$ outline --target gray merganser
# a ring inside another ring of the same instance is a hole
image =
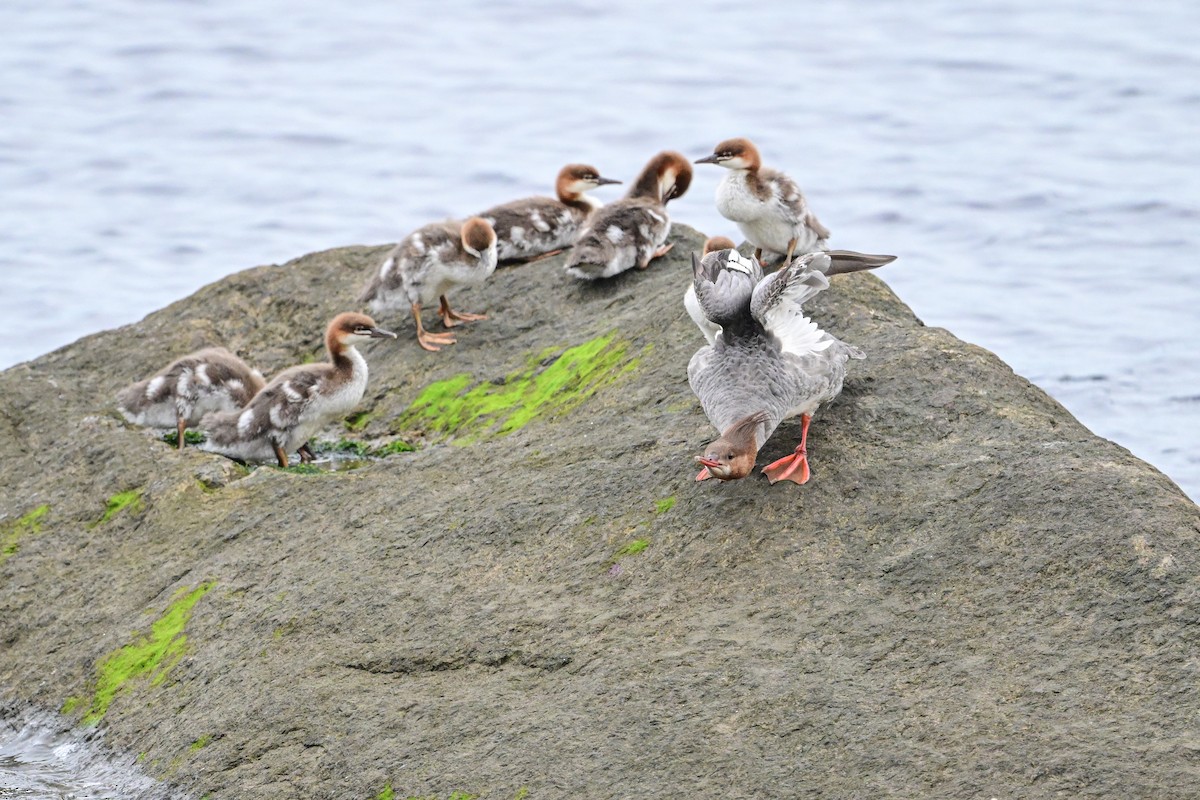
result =
[[[749,242],[756,248],[755,257],[761,260],[763,250],[784,254],[784,264],[790,263],[793,255],[826,250],[830,231],[813,215],[797,183],[784,173],[763,167],[758,150],[747,138],[735,138],[718,143],[712,155],[699,159],[695,163],[713,163],[731,170],[719,183],[716,193],[716,202],[719,214],[736,223]],[[856,254],[878,260],[878,266],[895,261],[895,256]]]
[[[666,206],[669,201],[684,194],[691,182],[692,169],[686,158],[677,152],[663,151],[653,157],[638,176],[625,198],[609,204],[591,215],[578,235],[566,264],[567,273],[580,279],[595,280],[610,277],[635,267],[645,269],[652,259],[665,255],[673,245],[663,245],[671,228]]]
[[[363,314],[349,312],[337,315],[327,326],[325,342],[330,358],[330,363],[297,365],[282,371],[241,410],[210,413],[202,419],[201,426],[209,436],[200,448],[244,461],[269,461],[273,456],[281,467],[288,467],[288,454],[299,447],[303,462],[312,458],[305,445],[310,438],[331,421],[352,411],[362,398],[368,381],[368,366],[354,345],[377,338],[396,338],[396,334],[379,328],[371,318]]]
[[[705,317],[697,299],[694,284],[689,284],[685,292],[684,305],[689,316],[701,331],[710,345],[715,343],[716,336],[720,331],[720,326],[713,323]],[[726,236],[714,236],[707,239],[703,245],[702,258],[714,252],[725,250],[736,250],[736,244]]]
[[[498,238],[498,257],[500,261],[519,260],[530,260],[556,254],[573,242],[582,224],[591,212],[601,207],[601,203],[587,195],[587,191],[602,185],[620,184],[620,181],[602,177],[594,167],[581,164],[568,164],[558,173],[555,186],[557,198],[537,196],[516,200],[493,207],[477,215],[491,224]]]
[[[802,420],[801,441],[793,453],[763,468],[771,483],[786,479],[802,485],[809,479],[806,445],[809,423],[818,406],[840,394],[848,358],[864,358],[862,352],[825,332],[803,314],[801,303],[828,287],[829,256],[824,253],[805,254],[781,270],[764,278],[758,260],[741,256],[734,250],[722,250],[699,259],[693,255],[694,286],[699,304],[706,318],[722,328],[714,344],[696,351],[688,366],[689,383],[711,423],[722,433],[697,460],[704,466],[696,480],[714,477],[723,480],[741,479],[752,471],[757,453],[783,419],[799,415]]]
[[[184,432],[188,426],[195,426],[207,412],[241,409],[264,385],[264,377],[224,347],[214,347],[200,350],[179,358],[149,378],[126,387],[117,395],[117,408],[126,419],[137,425],[162,428],[175,427],[178,437],[177,449],[183,449],[185,440]]]
[[[410,234],[389,253],[359,298],[360,302],[369,302],[372,311],[377,313],[409,306],[415,321],[418,343],[427,351],[439,351],[441,345],[456,344],[453,332],[429,333],[422,327],[421,306],[440,300],[439,313],[446,328],[451,328],[465,322],[487,319],[486,315],[451,311],[446,295],[451,288],[461,285],[480,284],[494,273],[497,263],[497,235],[491,224],[480,217],[472,217],[463,222],[449,221],[427,225]]]
[[[830,257],[827,267],[822,270],[827,277],[835,275],[876,268],[895,260],[895,256],[879,256],[844,250],[823,251]],[[694,284],[690,284],[685,291],[684,305],[689,316],[704,335],[710,345],[715,344],[716,336],[720,331],[720,326],[714,323],[705,316],[698,302]],[[717,236],[708,238],[704,245],[702,257],[723,250],[737,251],[733,241],[727,237]],[[809,268],[820,269],[820,264],[812,264]]]

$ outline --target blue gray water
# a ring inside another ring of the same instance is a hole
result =
[[[479,2],[310,4],[267,0],[154,3],[9,0],[0,7],[0,368],[38,355],[87,333],[130,322],[232,271],[342,244],[391,242],[421,223],[547,189],[561,164],[581,160],[628,180],[651,153],[667,146],[699,158],[720,139],[743,134],[801,183],[837,247],[901,255],[882,275],[925,321],[993,350],[1101,434],[1132,449],[1200,498],[1200,280],[1196,268],[1200,213],[1200,4],[1187,0],[1134,4],[1120,0],[966,3],[948,1],[737,4],[721,2]],[[700,166],[691,193],[672,205],[673,216],[710,234],[736,234],[712,206],[720,169]]]

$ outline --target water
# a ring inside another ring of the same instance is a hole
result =
[[[142,775],[132,765],[114,757],[104,749],[95,731],[85,732],[68,728],[54,715],[29,712],[19,714],[0,708],[0,800],[162,800],[168,800],[177,796],[164,786]]]
[[[667,146],[699,158],[725,137],[744,134],[758,143],[766,161],[797,177],[838,247],[900,254],[883,276],[924,320],[990,349],[1056,397],[1096,432],[1124,444],[1200,498],[1200,278],[1194,265],[1200,237],[1200,53],[1200,4],[1187,0],[1140,5],[1121,0],[964,3],[772,3],[755,7],[703,0],[683,6],[667,2],[487,2],[299,4],[279,0],[99,3],[8,0],[0,15],[0,367],[27,359],[93,331],[129,322],[234,270],[344,244],[393,242],[416,225],[531,193],[544,193],[561,164],[582,159],[628,181],[650,154]],[[721,170],[700,166],[691,193],[672,204],[672,216],[712,234],[737,232],[713,209],[712,194]]]

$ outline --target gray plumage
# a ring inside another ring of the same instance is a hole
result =
[[[471,252],[463,240],[464,223],[452,220],[426,225],[413,232],[389,252],[359,297],[359,301],[369,303],[374,312],[410,307],[414,303],[427,305],[435,302],[456,285],[482,283],[494,272],[497,258],[495,233],[489,228],[480,231]]]
[[[531,197],[496,206],[478,215],[492,224],[498,238],[498,258],[503,261],[529,258],[570,246],[592,208],[569,205],[551,197]]]
[[[703,316],[721,328],[713,344],[697,351],[688,365],[689,383],[711,423],[722,433],[755,412],[765,412],[755,437],[760,448],[783,419],[813,412],[841,392],[847,359],[864,357],[862,352],[823,331],[803,314],[801,304],[828,286],[829,257],[822,253],[806,254],[778,272],[765,277],[757,261],[727,249],[694,260],[694,292]]]
[[[635,267],[646,267],[657,249],[665,242],[670,230],[670,221],[665,205],[654,198],[637,197],[619,200],[604,207],[592,215],[578,236],[566,264],[567,272],[574,277],[591,280],[610,277]]]

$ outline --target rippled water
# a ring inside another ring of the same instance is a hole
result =
[[[166,787],[140,774],[132,765],[112,757],[100,744],[94,733],[68,729],[54,715],[30,713],[17,714],[0,708],[0,800],[167,800],[176,796]]]
[[[297,4],[278,0],[98,3],[9,0],[0,7],[0,366],[35,356],[88,332],[128,322],[232,271],[338,245],[394,241],[418,224],[546,190],[560,165],[582,159],[627,180],[655,150],[670,146],[697,158],[729,135],[746,135],[758,142],[766,160],[798,178],[838,247],[901,254],[882,274],[922,318],[992,350],[1059,399],[1094,430],[1133,449],[1200,498],[1200,347],[1198,252],[1200,134],[1200,5],[1191,0],[1134,5],[1123,0],[966,3],[775,3],[753,6],[714,2],[488,2]],[[710,233],[737,233],[712,207],[719,169],[700,167],[690,195],[672,204],[673,216]]]

